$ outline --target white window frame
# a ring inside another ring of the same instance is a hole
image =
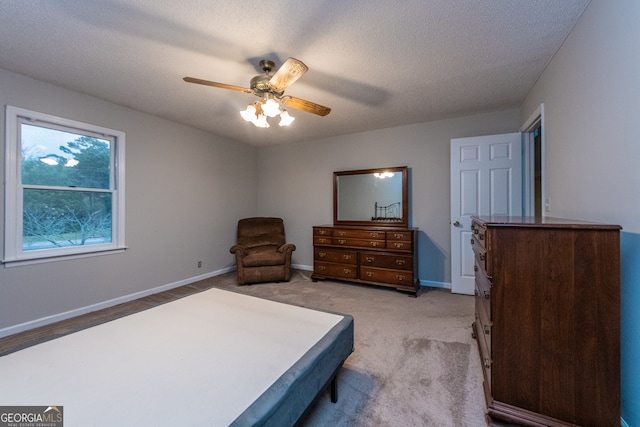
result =
[[[5,156],[4,252],[2,262],[6,267],[98,255],[125,251],[125,133],[119,131],[8,105],[6,109]],[[114,170],[112,174],[112,183],[109,190],[112,194],[112,230],[111,243],[84,245],[38,250],[23,251],[23,188],[21,176],[21,123],[24,119],[35,125],[54,128],[58,126],[69,128],[82,135],[98,135],[103,138],[113,141],[112,157],[111,164]]]

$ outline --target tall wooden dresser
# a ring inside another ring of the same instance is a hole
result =
[[[504,217],[474,217],[472,224],[473,235],[471,241],[475,257],[476,303],[476,319],[473,325],[484,373],[484,388],[489,417],[493,420],[532,426],[620,426],[620,227],[552,218]]]
[[[411,228],[321,225],[313,227],[314,265],[312,277],[314,281],[328,278],[359,283],[393,287],[400,291],[407,291],[415,295],[419,287],[417,268],[418,261],[417,252],[417,229]]]

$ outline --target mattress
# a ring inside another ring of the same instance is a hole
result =
[[[177,425],[240,426],[289,426],[294,424],[333,377],[353,349],[353,318],[348,315],[330,313],[272,301],[214,288],[185,298],[27,348],[0,358],[0,406],[63,406],[65,426],[173,426]]]

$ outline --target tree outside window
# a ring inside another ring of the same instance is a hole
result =
[[[97,133],[95,126],[74,123],[69,127],[70,121],[46,116],[47,121],[32,117],[41,113],[19,114],[24,110],[16,109],[14,144],[7,144],[7,158],[15,161],[7,160],[8,195],[13,193],[15,204],[9,196],[5,214],[7,228],[15,222],[15,234],[8,233],[4,262],[25,258],[35,258],[41,256],[56,256],[106,249],[123,248],[123,228],[124,224],[122,183],[124,179],[123,166],[124,134],[114,131],[107,133],[101,127]],[[12,216],[10,209],[16,209]]]

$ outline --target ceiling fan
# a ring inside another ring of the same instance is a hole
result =
[[[281,123],[294,120],[287,113],[279,110],[278,101],[285,106],[297,109],[321,116],[327,116],[332,109],[313,102],[290,96],[284,95],[284,91],[301,76],[308,71],[308,67],[300,60],[293,58],[288,58],[280,68],[272,76],[271,72],[276,64],[272,61],[265,58],[258,63],[265,73],[256,76],[251,79],[249,88],[189,77],[182,78],[186,82],[210,86],[254,94],[262,99],[254,103],[241,113],[245,120],[254,122],[257,127],[268,127],[265,116],[274,117],[280,113],[282,119]]]

